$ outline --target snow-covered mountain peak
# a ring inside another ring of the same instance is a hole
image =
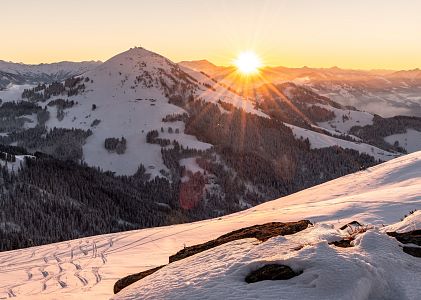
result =
[[[158,89],[168,96],[168,91],[170,88],[174,92],[182,92],[179,87],[174,87],[180,84],[189,85],[191,89],[194,84],[194,79],[182,71],[179,66],[168,59],[158,54],[140,47],[134,47],[111,58],[93,70],[83,75],[90,78],[95,82],[97,81],[101,84],[101,89],[115,89],[120,87],[125,95],[129,89],[134,90],[134,94],[138,95],[140,90],[145,89]]]
[[[136,47],[130,49],[115,56],[106,61],[106,62],[96,69],[102,70],[110,68],[123,72],[128,73],[135,72],[142,69],[147,68],[154,68],[156,69],[161,68],[166,69],[175,68],[177,64],[175,64],[166,58],[158,54],[140,47]]]

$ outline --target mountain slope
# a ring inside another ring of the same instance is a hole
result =
[[[91,130],[93,134],[87,139],[83,149],[83,159],[90,165],[123,175],[132,175],[142,163],[153,177],[160,176],[170,170],[164,164],[158,145],[147,142],[147,133],[155,130],[160,131],[159,138],[164,139],[175,140],[182,146],[203,151],[212,147],[208,142],[200,142],[192,135],[185,134],[185,123],[180,120],[173,122],[163,121],[168,115],[182,115],[188,113],[180,100],[191,97],[218,105],[223,112],[229,105],[259,116],[266,117],[271,112],[262,105],[257,106],[255,102],[240,96],[226,86],[215,81],[204,74],[178,65],[157,54],[141,48],[135,48],[115,56],[91,71],[84,73],[81,83],[76,83],[76,88],[83,85],[83,90],[69,97],[76,105],[67,109],[59,115],[56,106],[47,106],[51,116],[45,125],[49,128],[79,128],[85,130]],[[320,133],[327,142],[322,145],[328,147],[337,145],[371,155],[375,158],[385,160],[395,156],[391,153],[377,149],[372,151],[368,145],[363,149],[353,141],[345,143],[324,135],[326,132],[314,133],[320,141]],[[104,147],[105,138],[122,138],[127,141],[127,149],[123,154],[110,153]],[[289,110],[286,117],[279,120],[313,130],[306,120],[302,120],[302,114]],[[312,99],[322,99],[315,93],[303,100],[303,91],[300,95],[294,95],[302,105],[297,108],[303,111]],[[316,104],[338,105],[325,98]],[[63,98],[63,93],[48,99],[51,100]],[[291,94],[300,87],[293,86],[289,89]],[[42,97],[42,87],[40,92],[34,92]],[[268,97],[272,99],[276,96],[270,93]],[[313,108],[313,115],[320,111]],[[345,135],[349,132],[339,132]],[[290,96],[287,100],[294,98]]]
[[[8,88],[12,85],[32,84],[45,83],[50,83],[56,81],[62,81],[72,76],[79,75],[88,71],[99,65],[100,62],[91,61],[81,62],[63,62],[47,64],[31,65],[1,61],[0,59],[0,90]]]
[[[232,69],[232,68],[227,67],[223,67],[217,66],[210,62],[206,60],[200,60],[196,61],[183,61],[178,63],[180,66],[188,68],[195,71],[207,73],[205,74],[211,74],[214,76],[220,75],[226,73],[233,70]]]
[[[85,78],[90,79],[83,83],[86,87],[84,92],[70,98],[80,104],[67,111],[62,121],[54,117],[56,108],[50,108],[52,118],[45,124],[50,128],[55,127],[93,129],[93,136],[88,139],[84,148],[84,160],[89,164],[121,174],[133,175],[141,163],[147,167],[153,177],[160,175],[160,170],[168,171],[162,160],[159,145],[146,143],[146,134],[154,129],[160,131],[162,127],[165,131],[160,137],[175,140],[186,147],[202,150],[209,149],[211,145],[199,142],[194,136],[184,134],[184,123],[179,121],[169,123],[162,120],[169,115],[181,115],[188,112],[173,103],[179,97],[188,98],[193,91],[198,98],[203,98],[207,101],[214,102],[221,98],[232,103],[240,103],[241,99],[228,91],[212,90],[206,87],[198,85],[194,78],[185,73],[175,64],[160,55],[141,48],[134,48],[112,58],[93,70],[84,74]],[[123,154],[109,154],[103,146],[106,138],[119,138],[123,136],[127,141],[127,151]],[[91,126],[96,119],[100,123],[96,126]]]
[[[3,284],[0,291],[5,297],[16,295],[31,299],[90,299],[96,297],[102,299],[111,297],[113,284],[121,277],[167,263],[168,257],[184,247],[203,242],[242,227],[274,221],[284,222],[308,219],[317,225],[296,235],[286,238],[274,238],[256,247],[254,240],[244,240],[232,243],[176,263],[125,289],[116,295],[114,299],[149,299],[182,297],[196,295],[200,297],[228,295],[216,277],[224,278],[225,286],[233,287],[237,294],[253,296],[260,292],[262,296],[274,288],[270,282],[247,286],[242,276],[266,261],[285,262],[305,272],[294,280],[294,288],[287,282],[281,290],[294,295],[305,295],[309,298],[336,298],[344,295],[358,300],[374,295],[415,299],[420,287],[412,280],[419,280],[420,258],[414,258],[402,252],[397,241],[384,235],[385,231],[420,229],[421,215],[416,213],[404,222],[382,229],[382,225],[396,223],[409,211],[421,207],[421,151],[388,162],[258,206],[239,213],[207,221],[98,236],[8,252],[0,253],[0,280]],[[348,234],[337,228],[354,220],[364,224],[371,224],[377,227],[357,237],[354,248],[339,250],[327,245],[327,241],[337,240]],[[392,286],[386,286],[381,290],[375,288],[379,283],[379,276]],[[304,244],[304,249],[289,253],[292,249]],[[317,284],[312,290],[307,287],[310,282]],[[371,284],[361,286],[361,278]],[[332,279],[337,283],[326,286]],[[334,269],[334,265],[341,266],[341,270]],[[201,294],[193,294],[193,288]],[[386,259],[390,267],[385,267]],[[251,249],[248,255],[243,252]],[[336,279],[330,277],[333,272]]]

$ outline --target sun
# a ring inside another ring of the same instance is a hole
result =
[[[262,67],[262,63],[260,58],[254,52],[250,51],[244,51],[246,52],[241,52],[238,56],[234,61],[234,63],[237,68],[239,72],[245,75],[251,75],[259,72],[259,67],[260,69]]]

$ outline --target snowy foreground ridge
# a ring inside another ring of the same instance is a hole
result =
[[[421,259],[402,252],[402,244],[384,233],[392,231],[405,232],[421,229],[421,212],[417,211],[400,221],[409,211],[421,208],[421,152],[415,152],[355,174],[349,175],[277,200],[271,201],[245,211],[217,219],[187,224],[133,231],[92,237],[26,249],[0,253],[0,300],[15,296],[21,299],[241,299],[421,299]],[[129,286],[116,295],[112,293],[114,283],[122,277],[168,263],[168,257],[184,247],[208,241],[228,232],[248,226],[275,221],[296,221],[308,218],[314,225],[293,235],[275,237],[262,243],[254,239],[237,240],[170,264],[157,272]],[[301,275],[285,281],[264,281],[248,284],[243,280],[250,272],[268,263],[278,263],[288,265],[294,270],[303,271]],[[351,248],[341,248],[327,243],[340,240],[348,235],[347,230],[339,230],[341,226],[355,220],[370,227],[367,232],[356,235]]]

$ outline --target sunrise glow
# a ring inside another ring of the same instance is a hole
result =
[[[262,66],[262,62],[258,55],[251,51],[244,51],[246,52],[241,52],[237,58],[235,59],[234,64],[237,68],[239,72],[245,75],[249,75],[257,73]]]

